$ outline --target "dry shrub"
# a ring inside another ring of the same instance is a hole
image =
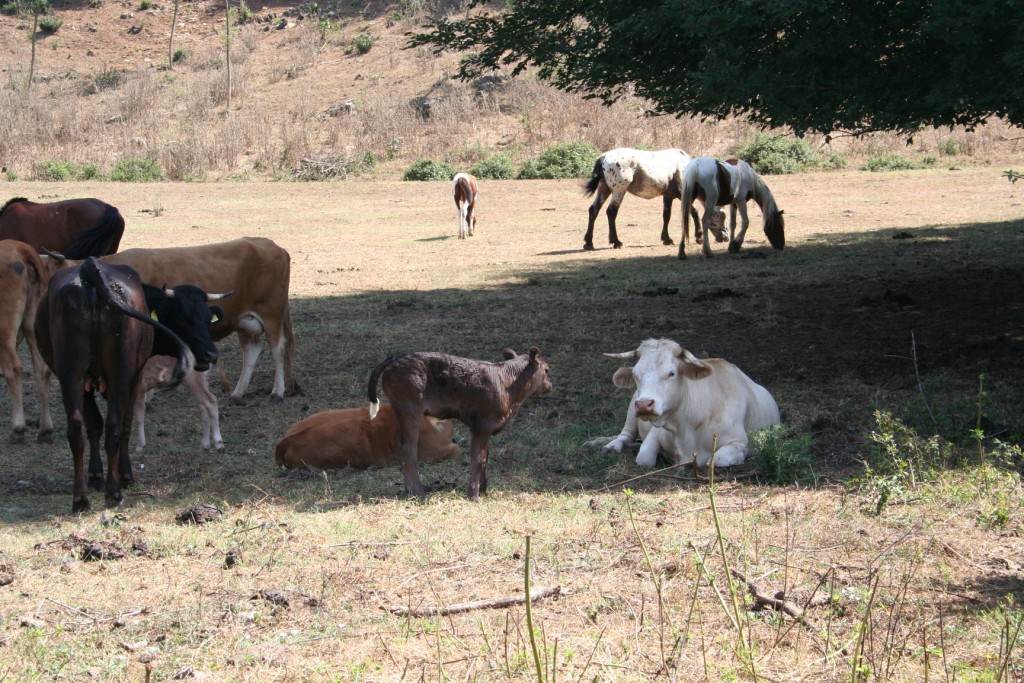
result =
[[[157,102],[157,88],[152,71],[146,70],[135,73],[128,77],[123,88],[117,92],[120,98],[119,107],[122,119],[129,124],[135,123],[146,126],[155,120],[157,114],[155,106]]]

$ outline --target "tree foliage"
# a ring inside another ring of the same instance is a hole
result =
[[[422,33],[409,34],[410,46],[427,45],[466,53],[457,76],[469,80],[496,69],[511,68],[515,75],[531,69],[558,88],[613,102],[629,91],[653,102],[652,113],[718,118],[739,114],[762,126],[791,127],[796,133],[893,130],[911,135],[922,126],[976,125],[994,114],[1020,126],[1024,120],[1024,2],[1013,0],[752,0],[718,2],[684,0],[514,0],[499,10],[491,7],[457,20],[434,19]],[[473,8],[485,7],[486,0],[475,0]]]

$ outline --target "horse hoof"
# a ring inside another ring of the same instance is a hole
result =
[[[113,494],[107,493],[105,500],[106,506],[109,508],[113,508],[120,507],[123,502],[123,496],[119,491],[117,494]]]
[[[593,244],[588,242],[589,243],[585,243],[583,249],[586,251],[591,251],[595,250]]]
[[[89,475],[88,482],[89,487],[93,489],[98,491],[103,489],[105,485],[105,481],[102,474],[93,474]]]
[[[663,241],[663,245],[668,246],[674,245],[674,241],[670,238],[668,239],[661,240]]]
[[[229,406],[245,406],[249,403],[243,398],[232,395],[226,399],[226,404]]]
[[[74,500],[72,508],[72,514],[77,514],[81,513],[88,512],[90,508],[90,504],[87,498],[80,500]]]
[[[728,249],[729,253],[733,253],[734,254],[739,252],[741,247],[740,243],[734,242],[730,242]]]
[[[619,241],[618,241],[611,243],[614,249],[618,249],[622,248],[623,244]]]
[[[283,400],[283,398],[275,394],[270,397],[269,401],[270,405],[276,405],[280,404]]]
[[[37,443],[44,443],[49,444],[53,443],[54,438],[54,434],[52,430],[47,431],[43,431],[38,433],[37,438]]]

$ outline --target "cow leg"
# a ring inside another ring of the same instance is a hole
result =
[[[487,463],[490,432],[473,432],[471,438],[471,470],[468,496],[471,501],[478,502],[481,494],[485,494],[487,489],[486,465]]]
[[[212,445],[220,452],[224,451],[224,446],[219,427],[218,401],[215,395],[209,390],[207,377],[208,372],[194,372],[187,374],[183,382],[191,392],[199,404],[202,424],[201,448],[205,450],[210,448],[212,438]]]
[[[104,479],[103,463],[99,452],[99,441],[103,431],[103,419],[95,400],[93,390],[83,392],[82,410],[84,417],[85,431],[89,444],[89,485],[96,490],[102,490]]]
[[[106,485],[106,503],[108,507],[119,507],[123,501],[122,484],[127,486],[134,481],[128,451],[132,414],[128,408],[134,405],[139,388],[137,381],[124,404],[115,391],[109,392],[108,410],[106,424],[105,447],[108,457]]]
[[[403,409],[398,405],[393,404],[399,430],[400,444],[399,450],[401,458],[403,477],[405,488],[408,494],[417,496],[422,499],[426,499],[426,494],[419,477],[417,459],[417,450],[419,431],[419,416],[422,411],[417,409],[412,411]]]
[[[616,249],[621,248],[623,243],[617,238],[616,219],[619,208],[625,196],[625,192],[620,192],[613,195],[606,212],[609,226],[609,243]]]
[[[607,189],[602,183],[598,189],[594,200],[590,206],[588,212],[588,225],[585,237],[584,250],[594,250],[593,239],[593,233],[596,220],[600,212],[601,207],[607,199],[609,195]]]
[[[90,507],[88,496],[88,487],[84,457],[85,443],[83,408],[83,400],[84,394],[81,384],[71,383],[67,384],[61,383],[62,395],[65,412],[67,416],[67,440],[73,457],[74,480],[72,514],[88,511]]]
[[[279,403],[283,400],[286,391],[285,366],[285,359],[287,351],[288,338],[285,333],[280,333],[275,340],[268,334],[268,340],[271,346],[270,348],[275,370],[274,379],[274,385],[270,401],[273,405]],[[295,392],[301,392],[296,383]]]
[[[146,440],[144,427],[147,397],[148,392],[144,385],[137,394],[133,406],[133,419],[136,435],[136,443],[135,450],[136,454],[141,454],[146,444]]]
[[[670,236],[668,230],[671,217],[671,209],[673,198],[670,194],[665,194],[663,197],[663,228],[661,238],[663,245],[672,245],[675,243]]]
[[[0,368],[6,380],[11,397],[12,411],[12,432],[10,438],[10,443],[23,443],[26,429],[23,401],[23,369],[16,351],[17,340],[15,337],[13,345],[5,343],[0,350]]]
[[[39,350],[34,328],[25,330],[24,334],[30,352],[40,411],[39,426],[37,437],[37,443],[52,443],[54,429],[49,401],[49,392],[51,372],[43,359]]]
[[[262,324],[256,317],[246,315],[238,324],[242,328],[237,334],[242,350],[242,369],[237,383],[229,398],[230,402],[241,403],[248,388],[257,362],[261,352],[260,337],[265,330]]]
[[[743,243],[749,224],[746,202],[736,202],[730,212],[732,213],[738,210],[741,218],[741,226],[739,235],[731,239],[728,249],[730,253],[737,253],[740,249]],[[735,220],[734,218],[731,225],[735,226]]]

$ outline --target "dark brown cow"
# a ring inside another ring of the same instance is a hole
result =
[[[177,360],[173,376],[178,380],[190,366],[207,366],[216,359],[216,350],[209,336],[209,324],[213,313],[206,303],[207,295],[194,287],[180,286],[164,292],[166,300],[153,308],[147,307],[147,293],[137,273],[127,266],[114,266],[90,257],[84,263],[54,273],[37,311],[36,330],[40,353],[59,381],[68,424],[67,435],[74,462],[75,477],[72,513],[89,509],[84,452],[86,435],[90,443],[89,477],[96,483],[102,481],[103,469],[99,454],[99,439],[105,426],[94,396],[98,389],[107,401],[105,447],[108,462],[105,486],[108,505],[121,503],[121,485],[132,480],[128,447],[134,399],[139,387],[140,371],[153,352],[166,354],[171,347]],[[168,326],[149,316],[152,309]],[[178,335],[183,333],[189,340],[187,346]]]
[[[548,366],[537,347],[532,347],[528,354],[517,355],[510,348],[504,351],[505,362],[493,363],[439,353],[425,352],[390,357],[374,368],[367,383],[371,418],[379,408],[377,393],[378,378],[395,412],[400,434],[404,485],[409,493],[424,498],[425,492],[418,476],[417,449],[420,416],[426,415],[441,419],[458,419],[468,426],[471,432],[471,470],[468,497],[476,502],[487,487],[486,470],[489,438],[509,424],[523,402],[532,395],[547,393],[552,389]]]
[[[376,418],[371,418],[366,407],[323,411],[306,418],[291,426],[276,446],[275,459],[277,465],[292,468],[342,469],[348,467],[363,469],[370,467],[386,467],[399,465],[401,460],[398,426],[391,404],[383,404]],[[461,449],[452,439],[453,426],[450,420],[438,420],[425,416],[420,416],[417,457],[422,463],[437,463],[456,457],[461,454]]]
[[[47,268],[32,246],[21,241],[4,239],[0,243],[0,367],[11,393],[12,409],[12,443],[24,442],[26,426],[23,402],[23,368],[16,348],[22,336],[29,348],[40,408],[38,442],[52,442],[53,426],[49,405],[49,373],[39,353],[35,331],[35,320],[37,308],[46,288],[49,277]]]
[[[246,237],[231,241],[200,246],[153,249],[129,249],[104,258],[105,262],[132,266],[148,284],[188,282],[208,291],[233,291],[234,295],[222,303],[224,317],[211,328],[212,339],[219,340],[235,332],[242,346],[243,366],[237,383],[229,399],[240,402],[248,388],[261,350],[260,339],[265,333],[274,360],[275,378],[270,400],[275,403],[296,390],[293,369],[294,340],[288,305],[290,258],[289,253],[267,238]],[[226,376],[221,362],[217,367],[227,391]]]

